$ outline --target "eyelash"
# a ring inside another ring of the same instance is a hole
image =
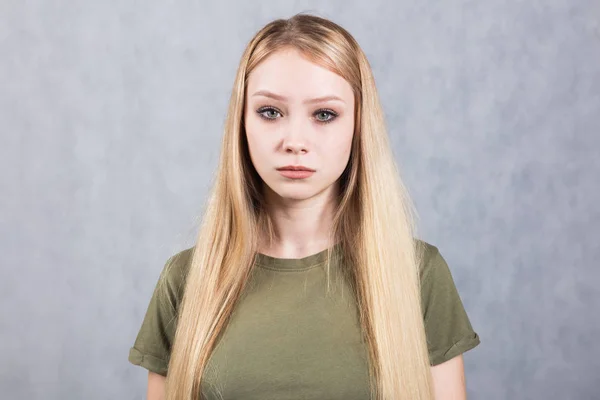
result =
[[[326,124],[331,122],[335,120],[338,116],[336,112],[330,109],[323,108],[316,111],[314,114],[317,115],[321,113],[327,113],[332,116],[327,120],[321,120],[317,119],[317,122],[321,124]],[[270,110],[278,112],[279,114],[283,114],[279,110],[273,107],[262,107],[257,110],[259,116],[267,121],[273,121],[278,118],[269,118],[263,115],[264,111],[270,111]]]

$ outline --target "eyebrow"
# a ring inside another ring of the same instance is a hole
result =
[[[343,99],[337,96],[333,95],[328,95],[320,97],[306,100],[302,103],[309,104],[322,102],[334,100],[335,101],[339,101],[345,103]],[[287,102],[289,99],[284,96],[276,94],[267,90],[260,90],[256,92],[251,96],[262,96],[272,98],[280,101]]]

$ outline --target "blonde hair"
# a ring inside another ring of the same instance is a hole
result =
[[[219,334],[225,326],[254,266],[259,235],[266,232],[272,238],[272,224],[266,211],[261,191],[262,183],[250,160],[243,124],[247,78],[255,67],[268,56],[285,47],[294,47],[310,60],[340,75],[352,86],[355,99],[355,128],[349,164],[340,178],[340,194],[331,232],[332,240],[340,244],[348,279],[356,295],[361,327],[369,355],[372,398],[386,400],[432,400],[431,377],[420,299],[419,268],[422,252],[418,241],[414,240],[416,214],[400,177],[388,139],[383,114],[369,62],[356,41],[345,29],[325,18],[301,13],[287,19],[277,19],[264,26],[247,45],[240,62],[230,100],[218,166],[194,250],[178,317],[176,333],[171,352],[166,383],[166,400],[188,400],[201,398],[201,378]]]

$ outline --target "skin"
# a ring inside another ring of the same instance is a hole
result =
[[[147,400],[165,400],[165,385],[166,377],[156,373],[149,371],[148,377],[147,394]]]
[[[338,181],[349,160],[354,127],[354,95],[348,82],[338,75],[306,59],[296,49],[282,49],[262,61],[252,72],[248,78],[244,116],[246,136],[253,165],[264,182],[265,196],[274,225],[275,237],[274,243],[269,246],[264,242],[259,245],[260,252],[274,257],[287,258],[301,258],[321,251],[332,245],[327,237],[336,204],[335,199],[339,191]],[[431,368],[436,400],[466,400],[463,359],[461,355]],[[316,171],[310,178],[294,180],[282,176],[275,168],[287,165],[303,165]],[[148,400],[160,400],[164,398],[164,376],[150,372],[148,379]]]
[[[255,68],[248,78],[246,107],[244,111],[246,135],[253,164],[265,184],[265,196],[274,225],[276,240],[271,247],[260,245],[261,252],[275,257],[298,258],[323,250],[330,245],[327,236],[335,207],[335,198],[339,190],[337,181],[349,161],[354,125],[354,96],[350,84],[340,76],[309,61],[294,49],[283,49],[271,55]],[[311,177],[300,180],[293,180],[282,176],[275,168],[287,165],[301,165],[317,170]],[[336,99],[314,100],[335,95]]]
[[[463,356],[459,355],[441,364],[431,367],[432,379],[433,377],[434,395],[436,400],[466,400],[466,384],[465,380]]]

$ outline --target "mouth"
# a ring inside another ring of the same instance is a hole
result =
[[[287,178],[292,179],[305,179],[309,177],[314,174],[315,170],[302,166],[287,166],[285,167],[277,168],[281,175]]]
[[[315,170],[304,166],[295,166],[290,165],[282,167],[276,169],[279,171],[300,171],[315,172]]]

